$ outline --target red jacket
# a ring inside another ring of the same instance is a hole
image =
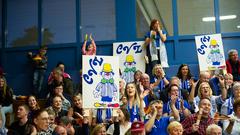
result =
[[[227,73],[231,73],[232,75],[232,66],[229,60],[227,60],[226,63],[227,69]],[[239,64],[238,69],[238,74],[240,74],[240,60],[238,60],[238,66]]]

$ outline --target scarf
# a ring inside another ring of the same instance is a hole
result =
[[[231,96],[228,101],[227,114],[228,115],[232,114],[233,112],[233,104],[234,100]]]
[[[161,79],[158,85],[158,87],[160,91],[164,90],[165,86],[164,81],[165,80]],[[158,79],[155,77],[154,80],[156,83]]]
[[[136,118],[139,122],[140,118],[140,115],[138,114],[139,110],[138,106],[136,105],[138,104],[133,105],[131,109],[130,108],[129,104],[128,102],[127,109],[130,115],[130,122],[134,122],[134,121]]]
[[[172,101],[170,99],[167,103],[167,110],[166,110],[169,115],[171,111],[172,112],[170,105]],[[175,105],[177,110],[178,109],[179,110],[181,105],[181,101],[179,97],[178,100],[177,98]]]
[[[153,31],[150,32],[150,37],[152,40],[152,42],[150,42],[149,46],[151,58],[151,62],[152,61],[158,60],[158,50],[160,49],[159,45],[160,47],[160,42],[162,42],[160,38],[159,39],[156,39],[157,35],[157,32],[156,35],[153,35]],[[157,41],[158,40],[158,43]]]
[[[190,93],[191,88],[190,90],[190,85],[189,80],[188,80],[183,81],[182,79],[180,87],[182,88],[180,89],[185,89],[189,91]]]
[[[97,123],[103,123],[102,114],[102,109],[97,109]],[[110,109],[106,109],[106,118],[104,119],[109,120],[111,119],[111,110]]]

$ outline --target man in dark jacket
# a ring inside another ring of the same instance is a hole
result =
[[[12,123],[10,127],[9,128],[8,134],[13,135],[30,135],[32,133],[33,129],[33,125],[28,121],[28,117],[29,109],[27,105],[23,104],[18,106],[18,109],[16,113],[17,113],[17,116],[15,116],[19,119],[16,122]]]

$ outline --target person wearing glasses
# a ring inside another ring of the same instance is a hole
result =
[[[49,116],[47,111],[45,109],[41,109],[36,111],[34,116],[33,123],[35,127],[34,133],[37,133],[37,135],[52,135],[53,132],[56,126],[57,125],[51,126],[50,125],[49,120]],[[33,132],[32,133],[33,135]]]
[[[175,120],[179,121],[180,119],[179,113],[175,106],[175,102],[171,102],[171,104],[170,106],[172,110],[172,116],[166,116],[168,117],[163,116],[163,102],[160,100],[155,100],[150,103],[151,110],[149,115],[149,119],[146,119],[145,122],[145,127],[146,133],[148,133],[150,135],[168,135],[167,128],[170,122]],[[176,102],[176,99],[175,100]]]

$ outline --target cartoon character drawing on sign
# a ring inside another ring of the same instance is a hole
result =
[[[123,79],[127,82],[125,83],[133,82],[134,80],[134,74],[136,70],[136,63],[133,56],[131,55],[127,55],[126,57],[126,61],[124,63],[125,68],[123,73],[122,75],[122,79]]]
[[[209,49],[210,47],[210,53],[209,53],[207,58],[207,62],[212,64],[214,66],[219,66],[221,62],[221,60],[223,57],[223,56],[220,52],[219,46],[216,40],[214,39],[213,38],[210,42]]]
[[[114,82],[113,75],[114,77],[114,72],[112,70],[111,64],[107,63],[104,63],[103,65],[103,69],[101,73],[100,73],[102,77],[101,82],[98,83],[94,92],[94,94],[93,92],[95,98],[99,98],[97,97],[101,96],[101,101],[104,102],[112,102],[113,97],[115,99],[116,99],[117,93],[117,86]]]

